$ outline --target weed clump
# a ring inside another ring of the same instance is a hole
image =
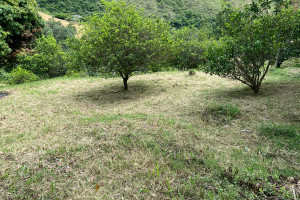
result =
[[[220,103],[212,103],[206,109],[205,108],[204,115],[209,122],[210,119],[221,122],[225,122],[238,118],[238,117],[241,113],[241,112],[240,108],[236,105],[227,103],[226,104]]]

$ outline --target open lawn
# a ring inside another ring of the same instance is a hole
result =
[[[1,86],[0,91],[10,94],[0,99],[0,199],[227,199],[300,199],[300,193],[300,68],[287,67],[280,69],[272,69],[262,87],[260,95],[256,96],[245,86],[238,82],[196,72],[196,76],[189,76],[187,72],[163,72],[134,76],[129,81],[129,92],[122,91],[122,78],[107,79],[94,77],[82,78],[60,78],[30,83],[17,86]]]

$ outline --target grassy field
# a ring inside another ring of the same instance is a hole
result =
[[[196,72],[196,76],[189,76],[187,72],[164,72],[134,76],[129,81],[129,92],[123,92],[121,78],[104,79],[100,78],[60,78],[13,86],[1,86],[0,91],[10,93],[5,97],[0,99],[0,199],[227,199],[300,199],[299,177],[300,171],[300,138],[299,134],[300,122],[300,68],[290,66],[280,69],[272,69],[262,87],[261,94],[256,96],[246,87],[238,82]]]

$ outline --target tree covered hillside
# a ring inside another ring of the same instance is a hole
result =
[[[176,27],[194,25],[200,27],[202,22],[213,18],[216,13],[219,12],[222,6],[222,0],[146,0],[148,1],[140,0],[127,0],[127,2],[135,5],[139,8],[143,8],[147,14],[153,14],[171,21],[172,25]],[[84,20],[93,13],[104,13],[104,5],[98,0],[80,0],[76,1],[68,0],[36,0],[41,8],[49,12],[55,16],[61,18],[71,20],[73,15],[82,15]],[[247,1],[244,0],[226,0],[223,2],[230,2],[237,6]]]

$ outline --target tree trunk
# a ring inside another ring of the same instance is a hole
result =
[[[123,79],[124,86],[124,90],[127,91],[128,89],[128,82],[129,76],[124,76]]]
[[[251,87],[254,92],[254,93],[256,96],[259,92],[260,88],[260,84],[256,84]]]
[[[276,57],[275,67],[278,68],[280,68],[281,65],[283,61],[282,61],[281,57],[281,55],[282,57],[281,52],[282,54],[281,49],[278,49]]]

